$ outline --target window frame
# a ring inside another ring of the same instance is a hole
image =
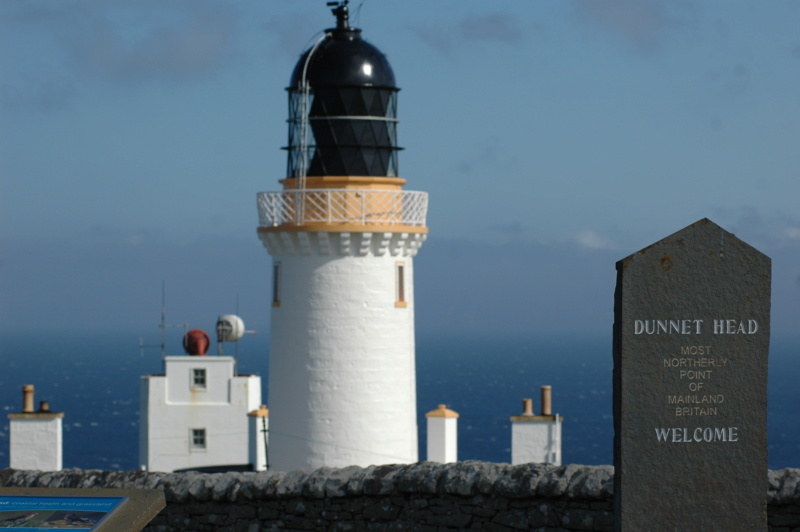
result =
[[[203,452],[207,450],[208,446],[208,434],[206,428],[189,428],[189,447],[191,452]]]
[[[406,291],[407,287],[406,278],[406,270],[407,270],[405,261],[397,261],[395,264],[395,307],[401,308],[405,308],[408,306],[408,302],[406,298]]]
[[[190,376],[191,380],[191,388],[194,390],[206,390],[208,387],[208,375],[207,368],[191,368],[191,372]],[[201,376],[201,379],[197,378]]]
[[[282,263],[279,261],[273,261],[272,278],[272,307],[281,307],[282,295],[281,291],[282,285]]]

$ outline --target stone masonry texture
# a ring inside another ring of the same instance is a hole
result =
[[[303,531],[382,531],[405,530],[440,532],[461,530],[508,531],[613,531],[613,466],[599,466],[523,464],[515,466],[474,461],[465,461],[451,464],[420,462],[414,464],[319,469],[312,471],[245,473],[161,473],[133,471],[66,470],[55,472],[0,470],[0,487],[162,489],[168,505],[145,530],[155,532],[191,531],[256,532],[272,530]],[[769,529],[774,532],[800,532],[800,468],[769,471],[767,485]]]

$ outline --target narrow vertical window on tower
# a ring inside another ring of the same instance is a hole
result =
[[[405,262],[397,262],[395,265],[396,289],[396,298],[395,307],[407,307],[407,304],[405,296]]]
[[[273,265],[272,294],[273,292],[272,303],[273,307],[281,307],[281,262],[275,261]]]
[[[206,432],[206,428],[192,428],[191,431],[190,447],[192,451],[201,451],[206,449],[207,445]]]

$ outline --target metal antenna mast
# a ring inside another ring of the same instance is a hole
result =
[[[166,355],[166,328],[171,327],[175,328],[180,327],[184,327],[184,334],[186,334],[188,327],[188,321],[181,324],[166,324],[165,281],[162,281],[162,299],[161,322],[159,326],[161,330],[161,341],[162,359],[165,359]]]
[[[151,348],[160,347],[161,349],[162,362],[165,367],[166,349],[166,329],[169,327],[184,327],[184,335],[188,329],[188,321],[181,324],[166,324],[166,310],[165,281],[162,280],[162,293],[161,316],[160,324],[158,326],[161,332],[161,340],[160,344],[154,345],[144,345],[142,336],[139,339],[140,356],[142,356],[142,350],[145,348]]]

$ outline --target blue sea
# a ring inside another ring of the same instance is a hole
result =
[[[417,380],[420,441],[425,442],[425,413],[442,403],[459,413],[459,458],[498,462],[510,462],[510,416],[520,414],[522,398],[531,397],[538,412],[540,385],[553,386],[553,411],[563,416],[563,462],[592,465],[613,464],[612,359],[611,334],[532,334],[522,335],[473,336],[417,334]],[[0,399],[0,468],[8,467],[8,413],[21,411],[23,384],[36,386],[36,401],[49,400],[52,410],[65,412],[63,455],[64,468],[127,470],[138,469],[139,382],[142,375],[163,372],[160,348],[139,349],[139,334],[89,334],[85,335],[41,334],[31,337],[3,335],[1,344]],[[800,416],[797,411],[800,375],[800,337],[773,336],[771,341],[768,414],[769,468],[800,467]],[[265,401],[268,363],[267,335],[247,335],[234,347],[227,343],[225,354],[236,354],[240,373],[260,374]],[[183,354],[178,332],[167,338],[167,354]],[[159,338],[145,338],[147,344],[159,343]],[[425,458],[425,448],[421,444],[420,457]]]

